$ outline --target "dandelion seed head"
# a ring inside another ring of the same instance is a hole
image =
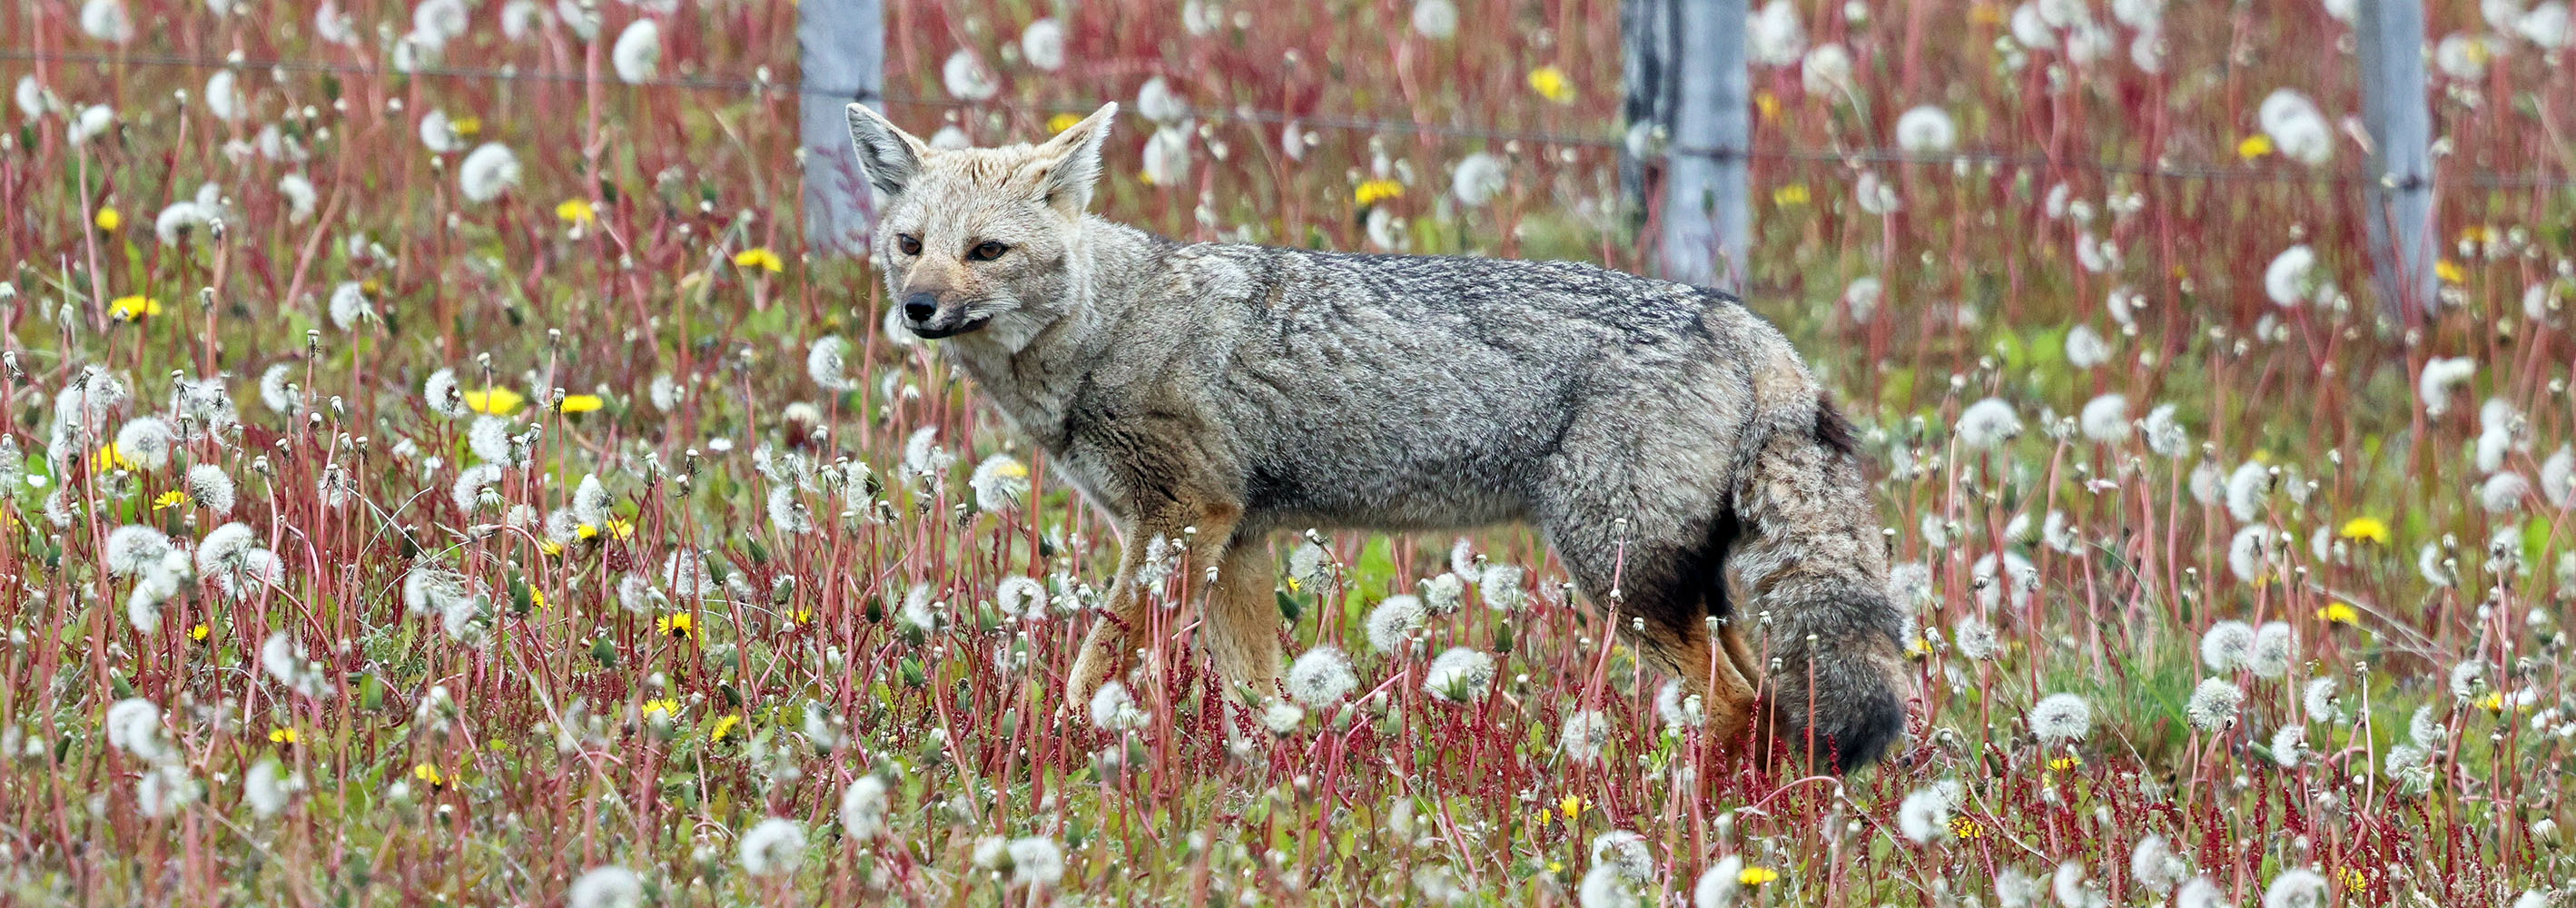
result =
[[[889,791],[885,781],[874,775],[865,775],[853,781],[845,790],[839,804],[839,816],[848,837],[861,844],[871,842],[886,831],[889,812]]]
[[[1482,697],[1495,676],[1494,659],[1486,653],[1465,647],[1452,647],[1435,657],[1424,674],[1424,690],[1433,697],[1447,702],[1460,703],[1472,702]]]
[[[2250,659],[2256,636],[2254,628],[2246,622],[2234,620],[2222,620],[2215,623],[2203,633],[2199,646],[2202,661],[2212,672],[2231,673],[2247,665]]]
[[[1311,708],[1321,709],[1337,704],[1357,686],[1358,682],[1347,657],[1339,648],[1328,645],[1319,645],[1307,651],[1292,662],[1285,681],[1289,694],[1301,703]]]
[[[1104,731],[1118,733],[1143,728],[1150,717],[1138,705],[1124,682],[1113,680],[1105,683],[1095,691],[1088,705],[1089,716],[1094,726]]]
[[[2220,731],[2234,722],[2244,699],[2244,691],[2221,677],[2204,678],[2196,687],[2186,707],[2186,717],[2193,726],[2205,732]]]
[[[770,817],[759,822],[743,834],[739,843],[739,862],[747,874],[754,876],[766,876],[792,872],[801,861],[806,847],[806,834],[801,824],[784,818]]]
[[[1956,123],[1948,112],[1936,106],[1925,105],[1912,108],[1899,116],[1894,128],[1896,144],[1906,151],[1920,154],[1949,152],[1956,146],[1958,133]]]
[[[1037,69],[1050,72],[1060,70],[1067,61],[1067,37],[1065,28],[1059,20],[1050,17],[1035,20],[1022,32],[1019,44],[1024,59]]]
[[[469,152],[457,169],[460,189],[465,198],[476,203],[490,202],[519,183],[522,175],[521,166],[516,156],[508,147],[496,142],[487,142]]]
[[[656,77],[663,50],[663,43],[658,23],[652,18],[639,18],[626,27],[612,45],[611,58],[612,67],[622,81],[631,84],[648,81]]]
[[[2023,424],[2011,405],[2000,398],[1988,397],[1968,406],[1960,415],[1955,431],[1961,444],[1972,449],[1991,449],[2017,436],[2023,430]]]
[[[2056,693],[2043,698],[2031,708],[2027,716],[2027,722],[2032,732],[2045,744],[2079,741],[2088,736],[2091,727],[2092,713],[2089,701],[2079,695],[2068,693]]]
[[[1412,639],[1413,633],[1427,621],[1428,613],[1420,597],[1401,594],[1383,599],[1369,614],[1366,621],[1366,633],[1373,649],[1382,654],[1399,655]]]
[[[2266,888],[2263,900],[2263,908],[2322,908],[2329,903],[2329,881],[2321,874],[2306,868],[2293,868],[2278,874]]]
[[[1568,712],[1558,735],[1558,752],[1575,763],[1589,763],[1599,758],[1603,747],[1607,744],[1610,731],[1610,720],[1599,711],[1578,709]]]

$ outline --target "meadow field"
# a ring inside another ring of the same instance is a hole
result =
[[[1117,562],[1117,536],[937,353],[888,322],[881,274],[803,243],[794,0],[11,0],[0,17],[0,467],[0,903],[129,905],[1108,905],[2539,906],[2576,904],[2569,598],[2576,595],[2576,78],[2566,2],[2429,0],[2440,294],[2393,309],[2372,286],[2351,1],[1783,0],[1756,5],[1751,308],[1790,334],[1862,429],[1918,680],[1910,737],[1883,765],[1845,778],[1728,754],[1527,531],[1422,538],[1323,533],[1277,539],[1292,698],[1231,707],[1193,646],[1188,571],[1165,578],[1152,626],[1160,672],[1072,705],[1060,690]],[[936,143],[1033,141],[1110,99],[1122,102],[1095,211],[1178,238],[1651,265],[1653,212],[1621,198],[1622,154],[1658,155],[1662,137],[1620,123],[1620,10],[1613,0],[1328,0],[1318,3],[960,0],[887,4],[886,113]]]

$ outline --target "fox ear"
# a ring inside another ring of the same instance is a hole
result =
[[[846,107],[852,140],[857,156],[871,183],[888,197],[900,195],[918,170],[921,158],[930,150],[923,142],[897,127],[875,111],[862,104],[852,103]]]
[[[1101,152],[1118,108],[1117,102],[1109,102],[1081,121],[1035,149],[1035,160],[1024,173],[1034,172],[1033,190],[1037,200],[1055,207],[1071,216],[1079,216],[1086,208],[1102,169]]]

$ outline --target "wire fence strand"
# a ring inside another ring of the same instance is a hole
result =
[[[1745,149],[1670,146],[1659,149],[1660,154],[1862,166],[1993,166],[2198,181],[2359,186],[2383,183],[2385,179],[2360,172],[2076,159],[1998,149],[1962,149],[1934,153],[1890,148],[1803,149],[1759,146]],[[365,77],[395,75],[500,82],[584,83],[592,77],[584,73],[495,67],[425,65],[401,72],[385,66],[318,60],[254,60],[155,53],[117,53],[0,48],[0,60],[171,68],[267,70]],[[1254,124],[1377,134],[1417,134],[1452,139],[1600,149],[1627,149],[1630,143],[1622,136],[1506,129],[1501,127],[1350,114],[1297,113],[1245,107],[1226,108],[1186,107],[1185,116],[1221,123]],[[996,109],[1035,114],[1090,113],[1095,106],[1072,102],[962,101],[885,92],[869,100],[859,88],[812,85],[730,75],[681,75],[617,81],[619,85],[744,93],[776,92],[878,101],[886,104],[943,109]],[[2557,190],[2576,186],[2576,177],[2561,173],[2476,171],[2456,176],[2454,180],[2482,189]]]

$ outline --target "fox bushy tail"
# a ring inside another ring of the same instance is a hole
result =
[[[1804,392],[1762,408],[1770,418],[1738,473],[1735,507],[1743,532],[1731,561],[1746,597],[1740,617],[1764,624],[1769,644],[1756,655],[1765,662],[1766,725],[1774,738],[1829,760],[1838,772],[1874,763],[1904,731],[1911,676],[1901,650],[1902,617],[1888,596],[1885,545],[1863,477],[1850,424],[1819,392]]]

